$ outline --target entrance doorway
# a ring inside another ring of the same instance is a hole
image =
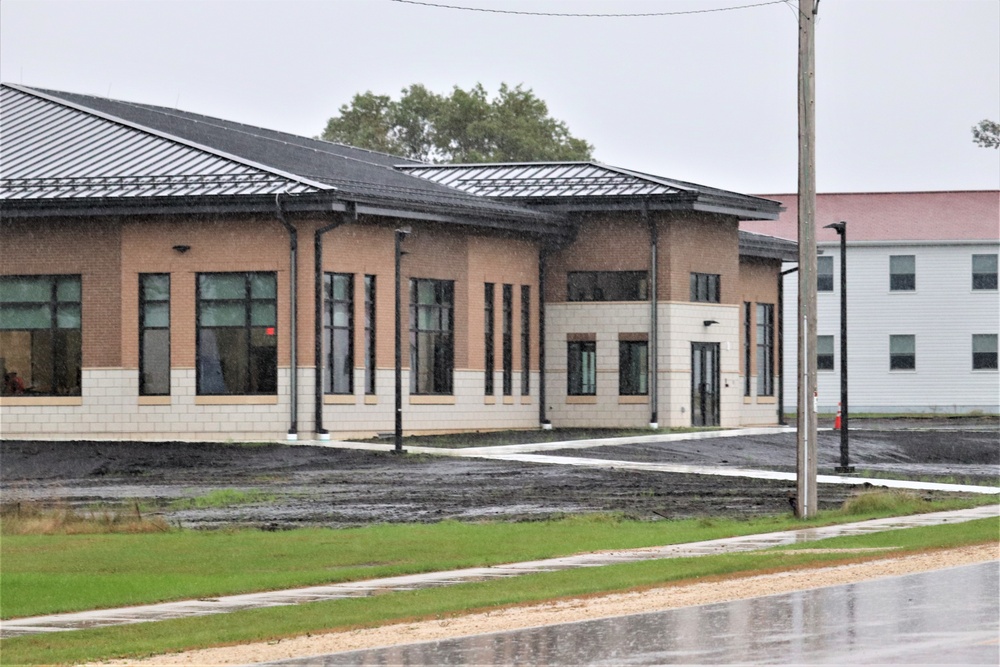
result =
[[[720,347],[719,343],[692,343],[692,380],[691,389],[692,401],[691,406],[692,426],[718,426],[720,419],[719,385],[720,381],[719,363]]]

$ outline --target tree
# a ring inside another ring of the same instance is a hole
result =
[[[322,135],[323,139],[429,162],[449,162],[562,161],[591,159],[593,145],[571,135],[565,123],[549,116],[547,105],[530,90],[501,84],[498,95],[491,100],[481,83],[467,91],[455,86],[449,96],[438,95],[419,83],[402,90],[400,100],[367,92],[355,95],[350,103],[340,107],[338,116],[330,118]]]
[[[982,147],[1000,149],[1000,123],[986,119],[978,122],[978,125],[972,127],[973,141]]]

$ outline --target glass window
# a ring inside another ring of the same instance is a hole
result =
[[[364,348],[365,368],[365,393],[371,395],[376,394],[376,275],[365,275],[364,279],[365,299]]]
[[[414,394],[451,394],[453,389],[454,344],[453,337],[453,303],[454,281],[423,279],[410,279],[410,330],[411,342],[410,391]]]
[[[530,286],[521,286],[521,395],[526,396],[530,395],[530,309],[531,299],[530,294],[531,290]]]
[[[139,395],[170,395],[170,274],[140,274],[139,279],[140,302],[139,321],[140,338],[139,361]]]
[[[757,396],[774,396],[774,338],[773,315],[773,304],[757,304]]]
[[[502,287],[502,366],[503,370],[502,385],[503,395],[507,396],[512,395],[513,352],[512,345],[512,333],[513,286],[505,283]]]
[[[277,394],[276,277],[274,272],[253,272],[248,273],[202,273],[197,275],[197,394],[202,395],[260,395]]]
[[[721,279],[719,274],[691,273],[690,281],[691,285],[691,301],[696,302],[707,302],[720,303],[720,285]]]
[[[890,370],[915,370],[915,335],[890,335]]]
[[[998,254],[977,254],[972,256],[972,290],[998,290]]]
[[[354,285],[353,274],[337,273],[324,274],[325,296],[324,331],[325,335],[324,345],[327,352],[327,365],[324,392],[334,394],[352,394],[354,361],[353,347],[354,327]]]
[[[619,340],[619,395],[648,395],[648,342],[644,340],[640,341],[631,341]]]
[[[825,370],[834,370],[835,366],[834,347],[834,336],[817,336],[817,369],[822,371]]]
[[[890,256],[890,290],[895,291],[911,291],[915,290],[915,256],[911,255],[898,255],[894,256]]]
[[[819,256],[817,259],[817,292],[829,292],[834,290],[834,272],[833,257],[829,256]]]
[[[82,341],[82,301],[81,279],[79,275],[65,276],[0,276],[0,369],[3,375],[2,395],[81,396]]]
[[[569,341],[568,346],[568,394],[572,396],[577,395],[596,395],[596,341]]]
[[[743,306],[743,354],[744,376],[744,396],[751,396],[752,366],[752,304],[744,301]]]
[[[998,369],[998,334],[972,334],[972,346],[973,368],[977,370]]]
[[[494,387],[495,353],[494,349],[495,339],[495,287],[493,283],[484,283],[484,375],[485,395],[494,395]]]
[[[649,286],[648,271],[599,271],[597,272],[569,272],[568,277],[568,301],[641,301],[649,298]]]

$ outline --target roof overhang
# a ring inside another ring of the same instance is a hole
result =
[[[798,245],[796,241],[747,232],[739,231],[739,256],[761,259],[770,259],[787,262],[798,261]]]

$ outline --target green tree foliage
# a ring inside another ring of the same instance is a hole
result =
[[[419,83],[404,89],[399,100],[369,92],[355,95],[351,102],[340,107],[338,116],[330,118],[322,135],[323,139],[429,162],[477,163],[482,162],[590,160],[593,149],[592,145],[571,135],[565,123],[549,116],[547,105],[530,90],[501,84],[498,95],[492,99],[480,83],[467,91],[455,86],[450,95],[438,95]]]
[[[985,119],[972,128],[973,137],[973,141],[980,146],[990,148],[1000,149],[1000,123]]]

